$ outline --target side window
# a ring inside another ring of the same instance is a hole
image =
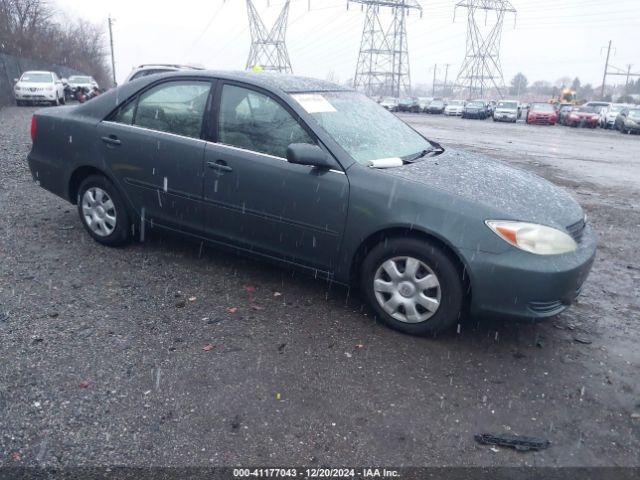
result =
[[[133,124],[145,128],[193,138],[200,138],[204,114],[211,85],[208,81],[175,81],[162,84],[146,92],[140,96]],[[133,113],[125,109],[122,113],[125,119]]]
[[[285,158],[288,146],[293,143],[316,143],[289,112],[273,99],[250,89],[225,84],[222,91],[219,119],[218,136],[221,143],[257,152]]]
[[[132,125],[135,109],[137,102],[135,101],[131,101],[118,109],[114,116],[112,121],[128,125]]]

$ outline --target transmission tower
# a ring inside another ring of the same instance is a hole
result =
[[[482,98],[490,89],[495,89],[499,97],[503,99],[504,79],[500,59],[501,38],[505,16],[509,13],[517,14],[509,0],[461,0],[456,4],[455,11],[458,7],[466,8],[468,13],[467,26],[466,55],[456,81],[457,87],[468,93],[468,98]]]
[[[254,5],[252,0],[246,0],[252,42],[249,56],[246,68],[249,70],[255,68],[261,68],[262,70],[282,72],[283,73],[292,73],[291,65],[285,41],[289,11],[290,0],[286,0],[283,8],[275,23],[269,32],[265,26]]]
[[[359,3],[366,8],[366,16],[354,83],[355,88],[363,91],[370,96],[391,96],[398,97],[402,94],[410,94],[411,87],[406,24],[406,18],[412,9],[418,10],[422,16],[422,6],[415,0],[348,0],[348,3]],[[380,15],[382,6],[390,8],[392,15],[392,19],[390,23],[383,22]]]

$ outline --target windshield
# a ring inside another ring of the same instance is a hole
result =
[[[543,103],[537,103],[532,105],[532,110],[543,111],[553,111],[554,109],[552,105],[551,104]]]
[[[484,107],[484,103],[479,101],[473,101],[469,103],[468,102],[467,106],[474,107]]]
[[[71,76],[69,79],[70,82],[75,83],[91,83],[91,77],[81,76]]]
[[[365,164],[372,160],[410,156],[431,148],[431,144],[406,124],[365,96],[356,92],[326,92],[321,94],[310,94],[294,95],[295,99],[310,113],[324,130],[357,162]]]
[[[611,113],[616,113],[622,111],[622,109],[625,107],[621,105],[617,105],[619,106],[612,106],[609,111]]]
[[[630,118],[639,119],[640,119],[640,109],[636,109],[634,110],[630,110],[628,115]]]
[[[458,100],[454,100],[449,102],[448,106],[461,106],[465,103],[462,101]]]
[[[393,104],[397,103],[397,99],[396,99],[392,97],[385,97],[381,103],[389,104]]]
[[[577,111],[581,112],[586,113],[597,113],[598,109],[594,107],[582,107]]]
[[[21,78],[20,82],[27,83],[50,83],[53,81],[51,73],[25,73]]]
[[[498,102],[497,107],[499,108],[512,109],[516,109],[518,105],[516,102],[506,102],[500,101],[502,102]]]
[[[431,105],[436,106],[440,106],[444,105],[444,102],[439,100],[436,100],[431,102]]]

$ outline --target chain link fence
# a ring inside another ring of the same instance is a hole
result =
[[[13,88],[15,79],[19,78],[23,72],[31,70],[36,70],[55,71],[62,79],[73,75],[86,75],[76,70],[67,67],[51,64],[46,62],[18,57],[6,54],[0,53],[0,106],[11,105],[14,101]]]

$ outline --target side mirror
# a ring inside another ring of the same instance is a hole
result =
[[[289,145],[287,152],[287,159],[289,163],[300,165],[305,165],[323,169],[329,169],[334,168],[334,164],[327,153],[319,147],[315,145],[298,143]]]
[[[19,80],[18,78],[14,78],[13,80],[14,84],[16,84],[20,81]]]

